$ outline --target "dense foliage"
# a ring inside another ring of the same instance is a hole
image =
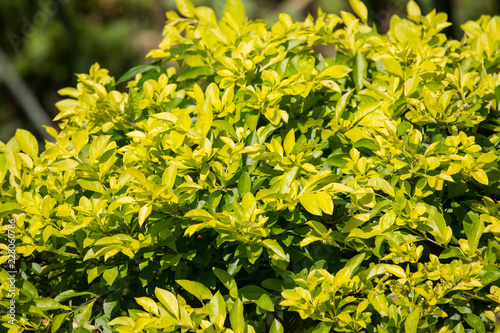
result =
[[[169,11],[162,44],[149,54],[158,60],[132,69],[117,81],[96,63],[87,74],[78,74],[78,86],[59,91],[70,98],[58,102],[62,132],[47,129],[56,139],[39,154],[37,142],[29,132],[20,129],[9,143],[0,143],[0,215],[4,232],[11,218],[16,221],[19,277],[16,296],[19,327],[9,326],[6,314],[2,319],[10,331],[41,330],[68,332],[401,332],[500,332],[500,268],[499,172],[498,167],[500,84],[499,72],[500,18],[486,16],[462,26],[466,36],[460,41],[447,39],[440,31],[448,26],[445,15],[434,11],[424,16],[414,1],[408,2],[408,20],[392,16],[390,33],[382,35],[367,24],[367,8],[358,0],[350,0],[357,17],[345,11],[338,15],[319,12],[317,18],[294,23],[286,13],[269,29],[262,20],[248,21],[240,0],[228,0],[221,21],[209,7],[194,7],[189,0],[177,0],[180,15]],[[2,307],[9,305],[7,271],[1,268]],[[334,47],[335,57],[325,59],[317,46]],[[7,261],[7,232],[2,233],[2,261]],[[115,90],[118,83],[127,81],[128,94]]]

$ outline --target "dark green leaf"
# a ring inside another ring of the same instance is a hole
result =
[[[146,65],[141,65],[134,67],[130,69],[124,74],[120,77],[116,84],[120,84],[121,83],[129,80],[135,78],[136,75],[144,73],[157,68],[158,67],[154,64],[144,64]]]
[[[223,270],[218,268],[213,268],[213,272],[217,277],[225,286],[230,292],[233,297],[238,294],[238,287],[235,280],[234,279],[230,274]]]

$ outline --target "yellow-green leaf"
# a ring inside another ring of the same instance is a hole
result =
[[[210,130],[213,122],[213,117],[212,104],[209,99],[206,99],[201,105],[198,109],[198,113],[197,120],[195,125],[195,129],[201,133],[201,137],[205,137]]]
[[[283,143],[284,149],[287,155],[290,155],[295,145],[295,133],[293,129],[291,129],[286,136]]]
[[[238,298],[233,304],[233,305],[230,312],[230,318],[231,328],[233,329],[234,333],[245,333],[246,324],[243,310],[243,302]]]
[[[320,78],[325,79],[323,78],[339,79],[345,77],[348,73],[352,71],[352,69],[344,65],[333,65],[329,67],[328,67],[321,72],[318,76],[318,80]]]
[[[280,246],[276,240],[269,239],[265,239],[262,243],[268,250],[272,256],[273,254],[276,256],[281,260],[287,261],[287,256],[284,251],[282,247]]]
[[[179,305],[177,299],[174,294],[167,290],[159,288],[155,288],[155,294],[158,299],[166,308],[168,310],[173,314],[175,318],[179,319]]]
[[[274,319],[270,329],[269,333],[284,333],[284,328],[282,324],[276,319]]]
[[[38,143],[35,137],[28,131],[21,129],[17,129],[15,134],[15,138],[18,143],[20,148],[26,153],[32,157],[34,158],[34,157],[38,156]]]
[[[412,1],[409,1],[407,5],[407,9],[408,17],[413,20],[418,22],[420,18],[421,14],[421,12],[420,8],[415,1],[411,0]]]
[[[180,13],[186,17],[190,18],[194,18],[195,14],[195,8],[191,0],[176,0],[177,9],[178,9]]]
[[[402,267],[395,265],[386,265],[383,267],[387,270],[386,271],[400,278],[405,278],[407,277],[406,273]]]
[[[419,326],[418,323],[420,319],[421,315],[421,309],[417,306],[407,317],[405,323],[405,332],[410,333],[416,333]]]
[[[142,227],[143,224],[146,219],[150,214],[152,210],[152,206],[151,204],[147,204],[143,206],[142,206],[139,211],[139,225]]]
[[[482,184],[487,185],[488,185],[489,181],[486,172],[482,169],[472,172],[472,175],[475,180]]]
[[[361,19],[363,23],[367,23],[368,16],[368,12],[367,8],[362,1],[358,0],[349,0],[350,5],[356,14]]]
[[[324,192],[316,192],[316,197],[318,204],[320,208],[325,214],[329,215],[333,214],[333,210],[334,206],[332,198],[328,193]]]
[[[245,22],[246,22],[247,18],[244,6],[241,0],[226,0],[225,2],[224,13],[226,13],[231,14],[231,15],[236,21],[240,27],[244,26]]]
[[[173,189],[175,183],[177,172],[177,166],[175,165],[170,165],[164,172],[162,176],[162,182],[167,188],[168,189]]]
[[[300,198],[300,202],[305,209],[310,213],[314,215],[320,216],[322,215],[322,211],[317,200],[317,196],[313,193],[310,193],[305,195]]]
[[[382,60],[382,62],[387,72],[394,75],[401,77],[403,77],[403,72],[400,62],[393,58],[387,58]]]
[[[200,283],[195,281],[185,280],[176,280],[177,283],[183,288],[201,301],[209,299],[211,299],[213,296],[208,287]]]
[[[78,154],[83,147],[88,143],[89,138],[88,131],[86,130],[81,130],[76,132],[73,134],[72,143],[75,148],[75,153]]]
[[[216,324],[220,327],[223,327],[227,312],[226,311],[226,307],[224,299],[218,290],[217,292],[211,300],[210,303],[210,309],[212,313],[210,317],[211,321]]]
[[[150,298],[146,297],[137,297],[139,298],[135,298],[136,302],[144,308],[147,312],[151,312],[157,315],[159,315],[158,308],[157,304]]]

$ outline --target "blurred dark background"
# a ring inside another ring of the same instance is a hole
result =
[[[17,128],[29,129],[42,140],[44,131],[40,124],[47,124],[58,113],[54,105],[60,99],[56,90],[77,84],[74,73],[86,72],[93,63],[98,62],[117,78],[131,67],[150,62],[145,57],[146,53],[157,46],[160,41],[166,11],[175,9],[175,0],[20,0],[10,1],[2,0],[0,7],[0,140],[5,142],[13,136]],[[326,12],[338,13],[342,10],[350,10],[348,0],[243,0],[249,18],[263,18],[271,24],[277,20],[279,13],[286,12],[296,20],[303,19],[307,13],[315,14],[319,6]],[[450,37],[461,38],[460,25],[468,20],[477,19],[481,14],[498,15],[500,7],[500,0],[417,0],[425,15],[434,8],[447,13],[453,25],[446,32]],[[386,32],[391,15],[405,16],[407,0],[364,0],[369,10],[370,21],[376,24],[380,32]],[[220,17],[226,0],[192,0],[197,5],[211,6]]]

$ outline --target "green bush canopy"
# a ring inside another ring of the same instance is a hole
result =
[[[68,98],[58,103],[61,132],[46,128],[56,142],[47,142],[41,155],[34,135],[20,129],[8,143],[0,143],[0,187],[2,312],[3,326],[11,332],[271,332],[411,332],[500,332],[500,239],[499,190],[500,18],[487,16],[461,25],[465,33],[461,41],[448,39],[441,31],[449,25],[446,15],[433,11],[424,16],[414,1],[407,3],[408,19],[392,16],[389,33],[382,35],[367,23],[367,8],[358,0],[350,0],[354,13],[324,14],[295,23],[286,13],[270,28],[261,20],[249,21],[239,0],[228,0],[220,21],[209,7],[194,7],[190,0],[177,0],[179,13],[168,12],[162,44],[148,54],[155,59],[151,64],[134,67],[117,81],[96,63],[87,74],[78,74],[78,86],[59,91]],[[15,294],[11,290],[7,264],[15,252]],[[15,322],[6,308],[15,303]]]

